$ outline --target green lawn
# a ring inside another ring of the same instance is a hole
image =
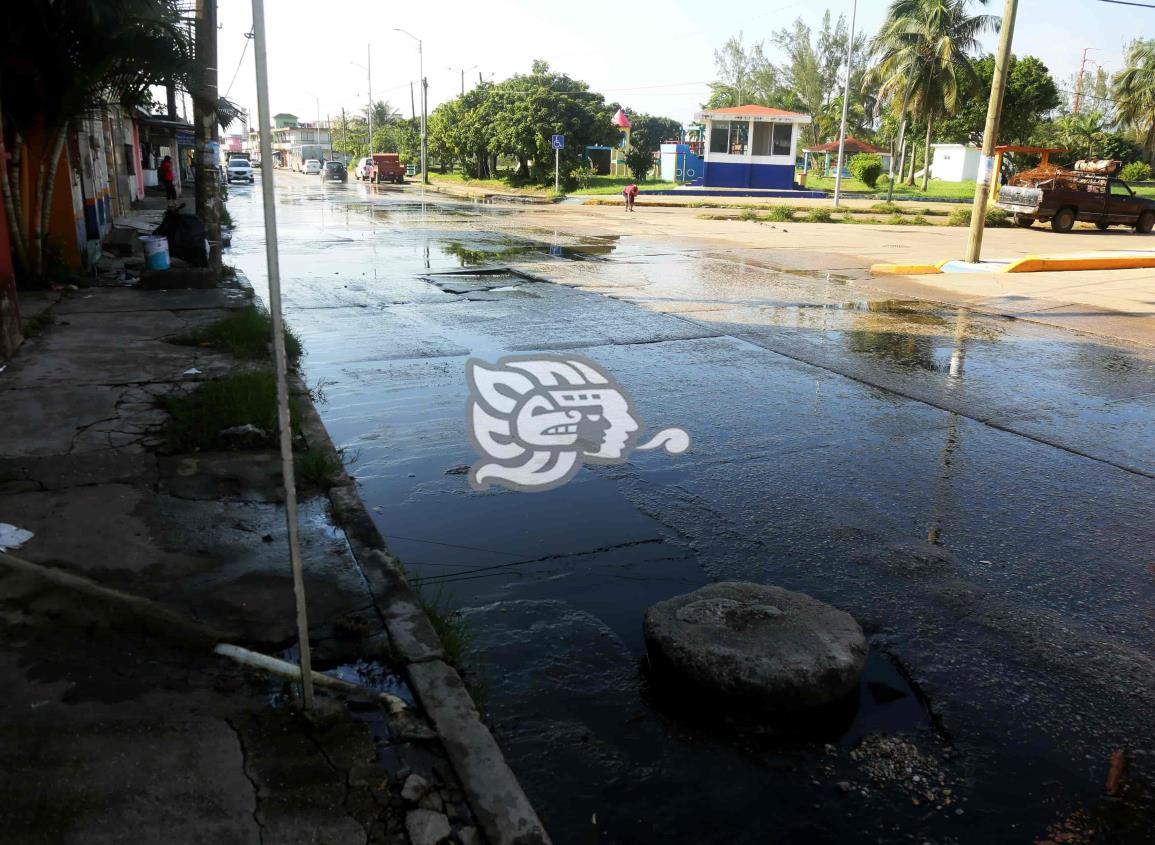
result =
[[[975,181],[956,182],[947,182],[931,179],[926,192],[921,191],[921,180],[917,179],[915,185],[896,184],[894,188],[894,196],[917,196],[968,199],[973,199],[975,188]],[[880,181],[874,189],[870,189],[863,183],[853,178],[843,178],[841,187],[843,191],[873,194],[885,197],[887,190],[885,182]],[[816,176],[813,171],[807,175],[806,189],[833,192],[835,179],[831,177]],[[796,180],[801,179],[801,171],[797,171]]]
[[[574,190],[573,194],[584,195],[603,195],[620,193],[625,186],[636,182],[632,177],[596,176],[588,188]],[[637,182],[640,190],[669,190],[678,187],[678,183],[655,180],[648,180],[643,182]]]

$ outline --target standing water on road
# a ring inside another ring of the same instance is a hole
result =
[[[579,238],[531,224],[521,211],[352,184],[328,187],[291,175],[278,180],[278,220],[286,317],[304,341],[306,381],[323,385],[322,415],[382,532],[426,596],[458,608],[469,628],[465,670],[513,769],[557,842],[1150,841],[1153,835],[1155,664],[1152,659],[1155,357],[1150,350],[919,301],[894,301],[849,278],[803,272],[757,250],[702,249],[632,238]],[[752,581],[802,591],[853,614],[871,646],[856,705],[821,725],[735,718],[704,710],[691,695],[654,687],[645,669],[642,616],[652,603],[722,580]],[[467,431],[465,361],[529,353],[579,354],[618,380],[648,425],[642,438],[672,425],[690,432],[690,452],[635,451],[625,464],[585,466],[565,485],[541,493],[472,490],[466,471],[478,458]],[[264,295],[264,250],[259,190],[233,187],[229,207],[237,226],[229,258]],[[1128,789],[1123,799],[1103,793],[1111,754],[1126,749]]]

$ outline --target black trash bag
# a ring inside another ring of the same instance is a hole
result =
[[[196,216],[179,212],[182,207],[167,210],[161,223],[154,231],[154,235],[165,236],[168,240],[170,255],[183,260],[196,267],[208,267],[207,238],[207,231],[205,226]]]

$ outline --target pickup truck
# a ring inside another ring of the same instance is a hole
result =
[[[394,182],[399,184],[403,183],[407,172],[405,165],[401,162],[397,153],[381,153],[372,155],[372,159],[367,169],[367,174],[369,182]]]
[[[1070,173],[1037,182],[1034,186],[1001,186],[996,205],[1013,215],[1014,223],[1029,228],[1036,220],[1049,221],[1052,231],[1069,232],[1077,220],[1091,222],[1102,231],[1115,224],[1128,226],[1138,233],[1150,233],[1155,225],[1155,201],[1140,197],[1123,181],[1108,176]]]

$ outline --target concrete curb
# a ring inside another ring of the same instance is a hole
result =
[[[405,662],[410,682],[426,713],[433,722],[469,802],[489,841],[495,845],[545,845],[551,841],[544,827],[477,710],[457,671],[445,662],[443,646],[397,559],[393,557],[360,497],[354,481],[343,473],[338,483],[327,491],[335,520],[343,528],[395,651]],[[292,390],[304,395],[296,416],[302,433],[310,448],[326,451],[339,464],[342,460],[298,375],[292,375]]]
[[[1049,256],[1045,255],[1031,255],[1011,260],[991,260],[977,264],[947,258],[934,264],[904,264],[882,263],[871,265],[870,272],[877,275],[916,275],[971,272],[996,274],[1065,271],[1138,269],[1155,269],[1155,252],[1137,252],[1121,254],[1080,254]]]

